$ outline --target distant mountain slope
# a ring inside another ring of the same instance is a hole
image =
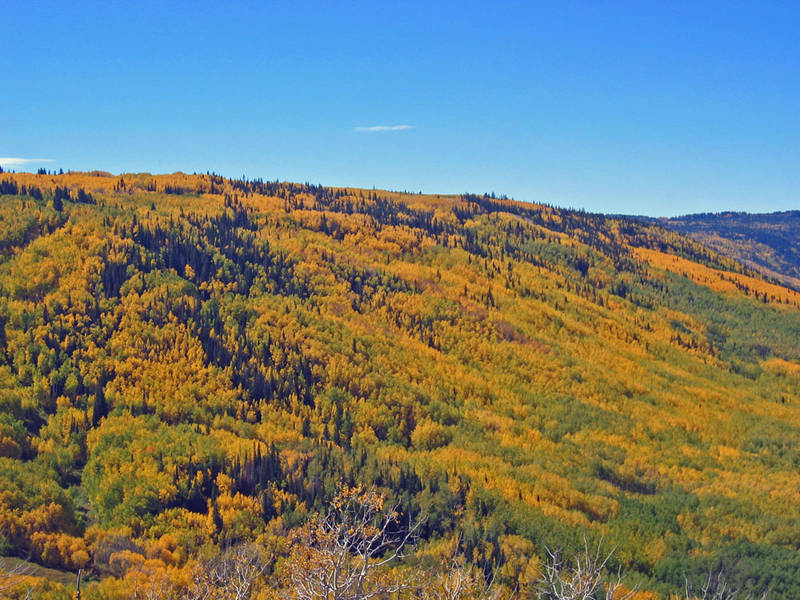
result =
[[[611,566],[662,597],[724,564],[735,583],[772,589],[772,598],[800,598],[800,293],[774,283],[707,246],[657,224],[472,195],[440,196],[228,179],[214,175],[66,173],[0,175],[0,551],[63,570],[87,569],[95,587],[84,597],[122,600],[146,569],[166,571],[175,582],[189,576],[197,560],[244,540],[255,540],[284,557],[294,528],[330,501],[339,483],[377,486],[407,515],[424,512],[421,549],[433,553],[454,546],[508,591],[522,587],[550,548],[564,548],[568,555],[600,540],[616,550]]]
[[[697,214],[659,220],[664,226],[682,233],[706,245],[796,289],[800,289],[800,210],[765,214],[753,214],[729,212],[712,214]]]

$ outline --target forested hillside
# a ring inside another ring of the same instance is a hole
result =
[[[427,557],[455,551],[509,595],[536,580],[549,548],[575,555],[587,542],[615,549],[609,567],[657,598],[724,567],[730,581],[777,598],[800,598],[800,295],[678,233],[650,224],[474,195],[434,196],[178,174],[161,175],[89,173],[0,175],[0,553],[61,571],[86,570],[83,598],[128,598],[144,573],[165,573],[178,586],[202,559],[249,541],[270,549],[276,582],[297,528],[329,505],[340,484],[373,486],[399,507],[399,528],[423,516],[418,549]],[[40,597],[70,598],[69,586],[38,579]]]
[[[765,214],[752,214],[732,212],[690,215],[663,220],[662,225],[683,233],[708,246],[772,277],[796,289],[800,289],[800,210]]]

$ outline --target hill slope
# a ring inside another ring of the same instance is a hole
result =
[[[464,554],[487,571],[500,565],[535,564],[548,548],[578,549],[584,534],[617,547],[614,561],[647,589],[666,593],[724,562],[734,580],[772,588],[774,598],[797,597],[800,566],[796,545],[800,535],[800,293],[774,284],[696,242],[654,225],[478,196],[431,196],[225,179],[212,175],[0,175],[0,254],[0,549],[60,569],[90,568],[97,578],[124,577],[141,556],[181,569],[192,556],[244,539],[277,540],[333,496],[337,482],[362,482],[384,488],[409,513],[427,514],[423,536],[432,546],[458,534]],[[512,588],[525,571],[507,568],[498,580]]]
[[[800,210],[765,214],[729,213],[687,215],[682,217],[660,220],[664,226],[687,235],[700,242],[796,289],[800,289],[800,217]]]

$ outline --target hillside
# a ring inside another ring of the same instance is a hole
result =
[[[465,557],[510,590],[524,585],[550,547],[575,553],[586,538],[616,548],[612,566],[658,598],[723,565],[732,580],[784,599],[800,597],[800,294],[688,238],[654,224],[478,196],[435,196],[220,178],[215,175],[96,174],[3,174],[0,183],[0,551],[60,570],[88,569],[93,580],[83,598],[123,598],[144,565],[171,573],[190,571],[194,560],[241,541],[256,540],[286,554],[289,531],[331,501],[338,483],[375,485],[400,504],[402,515],[425,514],[421,547],[432,553],[454,539]]]
[[[663,226],[682,233],[775,279],[795,289],[800,289],[800,214],[799,210],[766,214],[733,213],[698,214],[660,220]]]

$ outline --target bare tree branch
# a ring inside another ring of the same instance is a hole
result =
[[[341,486],[327,514],[302,528],[294,537],[296,544],[287,566],[288,591],[295,600],[364,600],[396,593],[414,586],[413,582],[396,577],[388,569],[389,565],[405,557],[413,547],[422,521],[418,519],[404,527],[398,506],[385,507],[385,496],[373,489],[367,490],[360,486],[353,487]]]
[[[688,580],[685,581],[684,591],[686,600],[765,600],[768,596],[768,591],[763,592],[760,596],[756,596],[750,591],[745,591],[730,582],[724,570],[720,569],[721,570],[708,572],[705,579],[699,589],[695,590]]]
[[[565,562],[560,552],[548,550],[548,558],[543,566],[543,570],[535,591],[538,600],[628,600],[635,595],[636,589],[627,589],[623,586],[620,572],[610,578],[606,571],[608,563],[613,555],[613,549],[606,555],[602,550],[602,539],[595,550],[590,549],[588,541],[584,535],[584,554],[575,557],[571,565]]]
[[[24,563],[20,562],[12,566],[8,559],[0,559],[0,597],[5,597],[6,593],[22,584],[27,577],[31,575],[31,568]],[[26,592],[26,598],[30,598],[34,589],[30,586]]]
[[[500,591],[494,584],[494,579],[487,582],[483,573],[475,565],[468,565],[463,555],[455,555],[443,570],[437,570],[429,577],[422,591],[422,597],[426,600],[495,600],[499,597]]]
[[[268,569],[272,561],[272,557],[266,555],[263,549],[254,544],[242,544],[227,549],[219,556],[207,561],[202,562],[195,568],[192,584],[184,595],[183,600],[248,600],[258,592],[260,579]]]

